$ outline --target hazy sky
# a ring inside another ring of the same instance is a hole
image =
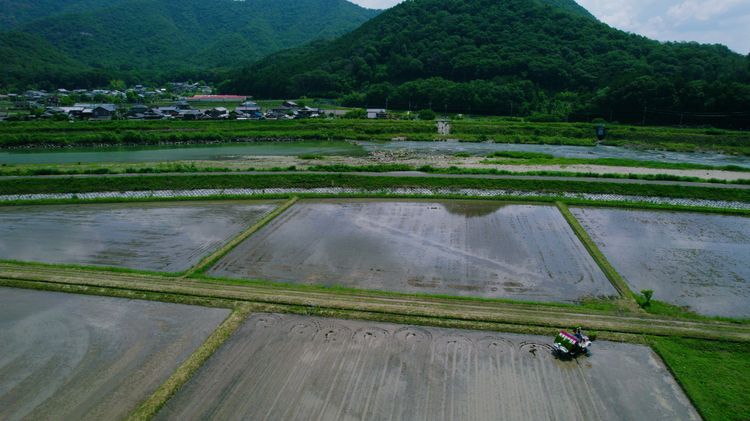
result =
[[[638,34],[661,41],[694,41],[711,44],[724,44],[734,51],[746,55],[750,52],[750,0],[576,0],[579,4],[588,10],[601,21],[617,29]],[[400,2],[400,0],[349,0],[366,8],[388,8]]]

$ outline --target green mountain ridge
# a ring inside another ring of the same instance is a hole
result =
[[[343,0],[262,0],[244,1],[222,0],[130,0],[109,7],[83,12],[52,16],[21,26],[19,30],[37,35],[70,56],[85,63],[108,68],[117,68],[123,65],[138,68],[173,68],[185,66],[213,67],[222,65],[248,63],[278,50],[303,44],[317,38],[328,38],[343,35],[380,12],[376,10],[365,9]]]
[[[111,79],[124,79],[128,84],[141,83],[163,84],[167,80],[212,80],[226,67],[241,67],[279,50],[302,45],[318,38],[334,38],[352,30],[382,11],[363,8],[344,0],[259,0],[245,1],[223,0],[119,0],[103,3],[84,0],[74,0],[65,3],[40,0],[31,0],[23,7],[15,0],[0,0],[0,17],[7,18],[9,8],[24,16],[47,16],[0,33],[0,85],[0,89],[18,89],[29,85],[43,90],[55,87],[73,88],[106,86]]]
[[[750,59],[734,53],[724,46],[693,43],[662,43],[614,29],[590,17],[530,0],[474,0],[462,2],[447,0],[413,0],[394,6],[351,32],[329,43],[320,42],[274,54],[238,72],[221,86],[223,92],[246,92],[261,96],[296,97],[301,95],[335,97],[343,95],[349,105],[383,107],[387,98],[391,105],[406,109],[416,103],[422,108],[438,103],[440,108],[467,109],[494,114],[513,114],[554,113],[567,116],[581,109],[608,111],[622,109],[643,115],[644,106],[697,112],[750,111]]]
[[[11,30],[16,28],[24,24],[58,14],[93,10],[111,6],[115,4],[123,2],[128,0],[111,0],[104,2],[97,0],[68,0],[64,1],[56,0],[0,0],[0,32]]]

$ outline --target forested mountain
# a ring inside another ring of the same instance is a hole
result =
[[[430,101],[436,109],[467,109],[496,114],[554,113],[566,116],[581,110],[642,110],[646,107],[701,112],[750,111],[750,57],[743,57],[720,45],[701,45],[697,43],[662,43],[614,29],[594,19],[562,10],[563,0],[553,6],[529,0],[414,0],[399,4],[367,22],[354,31],[330,43],[320,42],[275,54],[248,67],[223,83],[222,90],[277,97],[306,95],[336,97],[344,94],[347,103],[384,107],[387,97],[391,105],[403,108],[418,103],[424,108]]]
[[[92,10],[108,7],[128,0],[109,0],[105,2],[100,0],[0,0],[0,31],[5,31],[13,29],[26,23],[59,14]]]
[[[33,83],[38,86],[60,85],[79,76],[69,71],[73,68],[88,75],[109,75],[123,79],[148,80],[169,76],[204,79],[208,69],[246,65],[273,52],[307,43],[315,39],[334,38],[352,30],[381,11],[366,9],[344,0],[128,0],[107,2],[107,7],[92,7],[85,11],[52,15],[21,26],[15,30],[1,33],[0,48],[9,53],[0,57],[0,66],[6,73],[0,72],[0,84],[17,86]],[[59,1],[31,0],[28,5],[45,9],[37,13],[49,13],[53,4],[66,4]],[[86,0],[71,1],[68,9],[94,3]],[[26,67],[26,72],[17,73],[18,63],[35,63]],[[14,0],[0,0],[4,6]],[[40,39],[31,46],[33,37]],[[82,86],[95,84],[90,80]],[[34,51],[38,46],[43,54]]]
[[[105,8],[84,12],[53,16],[22,26],[20,30],[37,35],[77,60],[101,67],[119,67],[125,65],[137,68],[161,67],[180,67],[186,64],[204,67],[220,66],[255,60],[278,50],[303,44],[317,38],[329,38],[343,35],[380,12],[363,8],[344,0],[259,0],[245,1],[223,0],[131,0]]]

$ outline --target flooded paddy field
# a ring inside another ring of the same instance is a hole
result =
[[[616,292],[555,206],[503,203],[495,201],[458,200],[318,199],[300,201],[235,248],[206,273],[213,276],[274,281],[294,284],[355,287],[361,289],[413,293],[441,294],[553,302],[574,302],[586,296],[612,295]]]
[[[124,419],[177,369],[229,314],[229,310],[136,300],[4,288],[0,288],[0,419],[8,421],[22,420],[107,420]]]
[[[279,205],[280,200],[249,200],[241,201],[103,204],[4,207],[0,217],[0,259],[59,264],[72,264],[121,267],[133,269],[172,272],[187,270],[203,257],[227,242],[259,220]]]
[[[698,313],[706,315],[745,318],[750,316],[750,217],[679,212],[592,208],[571,208],[571,211],[634,293],[648,288],[654,291],[654,299],[681,306],[689,306]]]
[[[699,416],[659,358],[646,346],[599,341],[593,343],[591,355],[573,360],[560,360],[551,351],[552,337],[408,326],[373,322],[326,319],[292,315],[253,314],[156,415],[156,420],[213,419],[230,420],[262,419],[271,420],[342,420],[361,419],[384,420],[499,420],[642,420],[646,410],[648,419],[700,420]]]

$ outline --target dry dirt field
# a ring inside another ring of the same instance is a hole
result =
[[[459,295],[490,298],[507,298],[519,300],[573,302],[587,296],[612,295],[616,292],[555,206],[504,203],[493,201],[443,200],[303,199],[235,248],[206,273],[212,276],[264,280],[307,285],[339,285],[364,289],[397,292]]]
[[[699,314],[739,318],[750,318],[750,267],[747,262],[750,255],[750,217],[740,216],[678,212],[593,208],[570,208],[572,212],[634,293],[648,288],[654,291],[654,299],[681,306],[689,306]]]
[[[0,288],[0,420],[116,420],[125,418],[165,381],[229,314],[229,310],[136,300],[4,288]]]
[[[275,209],[282,202],[274,200],[249,200],[241,201],[97,204],[5,207],[0,215],[0,259],[48,263],[123,267],[132,269],[171,272],[180,272],[188,269],[203,257],[224,244]]]
[[[454,420],[642,420],[646,419],[699,420],[699,416],[662,363],[649,347],[601,341],[594,342],[591,356],[564,361],[551,354],[551,337],[407,326],[382,323],[257,313],[252,315],[158,414],[156,420],[214,419],[219,420]]]

